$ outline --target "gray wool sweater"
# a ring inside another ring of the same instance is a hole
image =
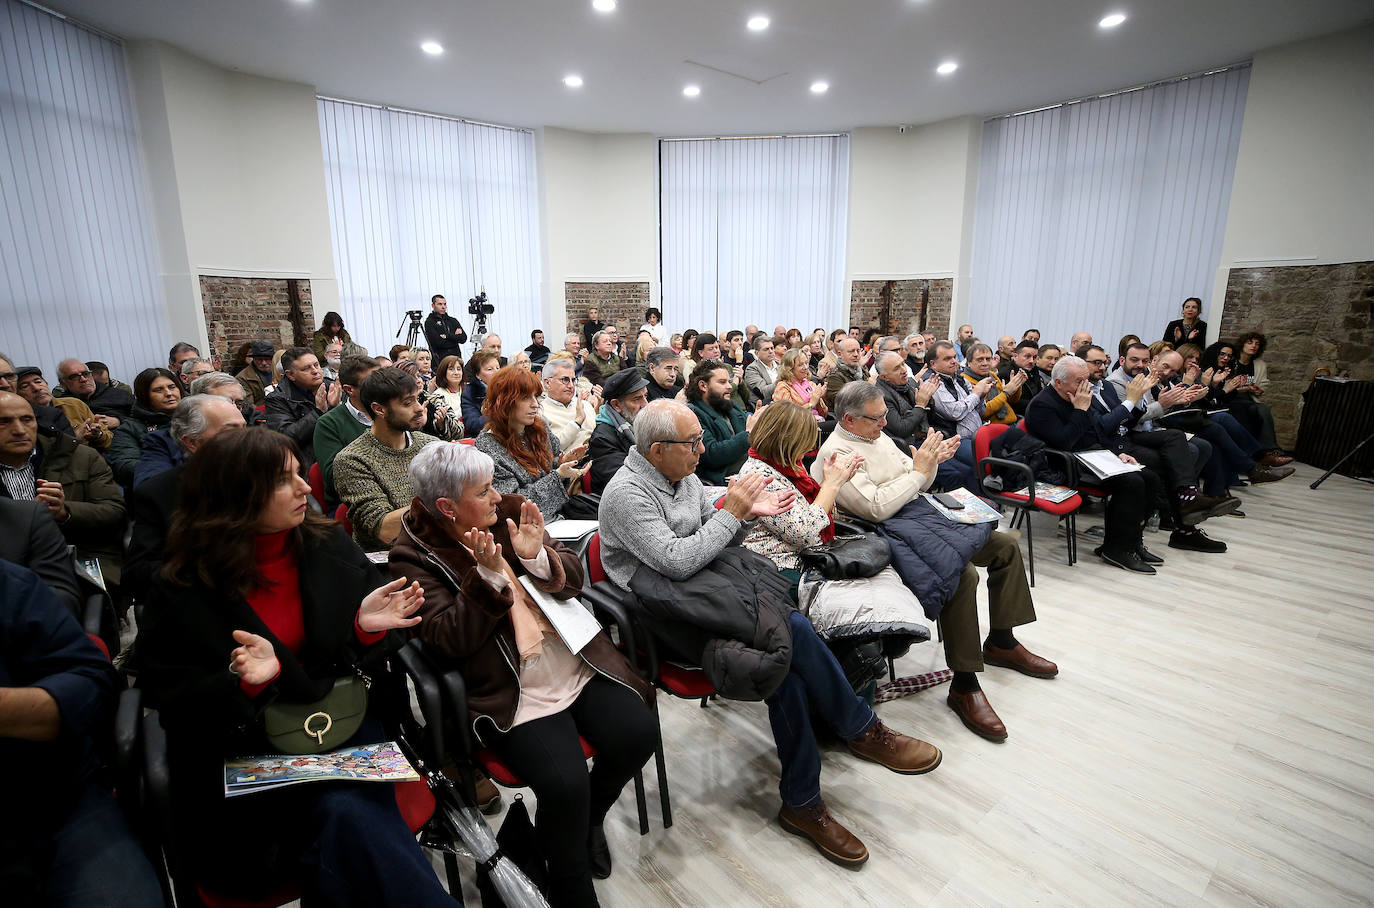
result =
[[[670,481],[632,447],[623,465],[604,490],[599,511],[599,525],[603,566],[614,583],[628,591],[631,578],[642,563],[673,580],[685,580],[698,572],[746,533],[746,525],[724,509],[716,509],[699,478],[694,473],[674,483]]]
[[[546,520],[553,520],[569,499],[566,490],[568,481],[559,476],[553,467],[562,453],[559,441],[545,426],[552,455],[551,468],[539,475],[532,474],[519,464],[506,448],[485,427],[475,440],[475,447],[491,456],[494,462],[493,487],[502,494],[518,494],[534,503],[540,510]]]

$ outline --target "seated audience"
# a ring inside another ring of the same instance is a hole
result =
[[[571,358],[575,366],[575,373],[580,381],[583,376],[583,361],[585,357],[580,334],[576,333],[568,333],[565,338],[564,348],[559,353],[565,354]]]
[[[1083,331],[1078,331],[1073,334],[1067,348],[1069,352],[1080,357],[1083,350],[1093,342],[1092,336],[1089,332]]]
[[[736,472],[746,459],[749,446],[749,433],[759,412],[747,413],[731,399],[731,371],[718,360],[706,359],[697,365],[688,380],[686,389],[687,407],[697,416],[703,435],[704,448],[697,465],[697,474],[704,483],[717,486],[726,485],[726,477]]]
[[[29,570],[0,560],[0,771],[7,779],[4,823],[0,825],[0,873],[6,904],[17,906],[119,906],[150,908],[164,904],[158,879],[111,791],[108,772],[101,768],[99,754],[108,748],[108,727],[115,707],[115,675],[109,660],[40,579]]]
[[[1009,374],[1013,367],[1013,357],[1016,341],[1011,335],[1004,335],[999,337],[997,342],[995,367],[999,376],[1005,383],[1008,379],[1002,375],[1005,371]]]
[[[113,431],[123,419],[128,417],[133,408],[135,402],[133,393],[95,381],[92,372],[83,361],[75,359],[66,359],[58,364],[57,372],[60,388],[53,391],[56,397],[71,396],[85,402],[109,429]]]
[[[426,401],[428,416],[424,431],[438,438],[451,441],[464,438],[465,428],[462,418],[461,398],[466,377],[461,356],[450,355],[443,358],[436,369],[433,387],[429,392]]]
[[[329,311],[325,315],[318,330],[311,335],[311,350],[319,362],[324,363],[327,359],[327,350],[330,344],[335,342],[339,343],[341,350],[343,345],[351,343],[352,339],[345,327],[343,320],[337,312]]]
[[[1023,387],[1019,404],[1022,409],[1019,412],[1022,417],[1031,400],[1046,388],[1052,385],[1052,368],[1062,354],[1062,349],[1052,343],[1033,347],[1034,353],[1032,364]],[[1022,344],[1027,343],[1023,339]]]
[[[769,392],[760,398],[765,401],[794,403],[810,411],[816,421],[826,420],[830,412],[825,402],[826,387],[810,380],[809,357],[803,349],[787,350],[775,371],[775,381]],[[761,358],[749,367],[754,370],[761,362]]]
[[[196,847],[187,850],[197,882],[240,896],[258,896],[287,879],[300,879],[306,904],[453,905],[399,812],[391,785],[347,782],[296,786],[240,798],[224,798],[224,758],[274,752],[264,735],[261,714],[268,703],[309,704],[324,696],[339,678],[362,672],[375,676],[367,719],[347,744],[385,741],[396,699],[380,693],[376,681],[387,653],[399,643],[386,632],[417,625],[424,596],[417,584],[387,583],[337,524],[307,509],[308,490],[293,441],[265,428],[224,433],[201,448],[185,467],[181,504],[167,538],[166,562],[147,604],[138,643],[141,687],[166,728],[175,829]]]
[[[342,499],[335,484],[334,464],[339,452],[355,439],[366,433],[373,421],[361,399],[360,389],[364,380],[380,367],[374,359],[367,357],[348,357],[342,361],[339,376],[343,399],[342,406],[335,406],[317,420],[314,428],[312,446],[323,477],[326,513],[332,514]]]
[[[574,655],[518,579],[524,576],[542,592],[560,600],[576,596],[585,577],[578,557],[544,532],[544,515],[530,502],[494,489],[492,458],[466,445],[433,445],[421,453],[409,467],[415,499],[389,557],[392,576],[420,584],[425,595],[417,634],[433,652],[462,666],[474,731],[484,746],[493,748],[533,790],[537,800],[536,837],[548,868],[551,905],[592,906],[598,904],[592,880],[608,878],[613,868],[602,823],[628,781],[654,751],[657,735],[652,690],[602,631]],[[598,749],[589,773],[579,734]],[[506,653],[519,653],[519,668],[510,664]]]
[[[246,425],[243,415],[230,399],[218,395],[202,394],[183,398],[173,412],[167,427],[150,432],[145,438],[143,451],[134,474],[133,488],[182,464],[187,456],[200,444],[227,428],[240,428]]]
[[[648,381],[646,392],[649,401],[665,398],[675,399],[685,386],[685,378],[681,373],[681,361],[677,352],[670,347],[656,347],[648,353],[643,368],[644,375]]]
[[[990,377],[994,384],[984,399],[983,417],[985,422],[991,424],[1014,425],[1018,418],[1013,406],[1020,398],[1025,379],[1025,372],[1018,372],[1004,382],[995,370],[996,357],[990,347],[984,344],[976,344],[971,347],[963,375],[970,386]]]
[[[197,357],[192,357],[183,361],[179,368],[175,373],[182,388],[184,395],[188,393],[190,385],[197,379],[216,371],[213,360]]]
[[[136,402],[129,416],[115,429],[114,437],[106,458],[119,484],[126,489],[133,488],[135,473],[142,454],[145,437],[154,430],[166,427],[182,396],[182,388],[175,375],[167,369],[149,368],[139,373],[134,382]]]
[[[1128,465],[1138,462],[1125,451],[1128,441],[1121,432],[1150,382],[1149,376],[1137,376],[1130,382],[1126,399],[1105,411],[1095,406],[1088,365],[1079,357],[1065,356],[1056,361],[1051,386],[1040,392],[1027,409],[1025,423],[1027,432],[1053,448],[1069,452],[1108,450]],[[1161,480],[1152,470],[1144,469],[1102,479],[1094,478],[1091,484],[1108,492],[1104,526],[1104,543],[1093,552],[1108,563],[1136,573],[1155,574],[1154,566],[1164,561],[1144,548],[1142,530],[1162,494]]]
[[[1033,329],[1027,329],[1023,334],[1022,340],[1028,340],[1039,346],[1041,332],[1037,329],[1031,328]]]
[[[975,340],[975,333],[973,327],[967,323],[959,327],[953,342],[957,361],[961,368],[966,360],[968,345]]]
[[[786,333],[785,337],[787,349],[799,349],[803,347],[803,336],[801,332],[798,328],[790,328]]]
[[[509,364],[507,358],[501,355],[502,351],[502,340],[500,336],[496,334],[487,334],[483,340],[482,349],[494,351],[498,358],[499,366],[502,368]]]
[[[586,443],[590,439],[602,401],[601,395],[594,391],[584,393],[577,390],[575,372],[572,361],[565,359],[557,359],[547,363],[541,377],[544,392],[540,400],[541,415],[563,449],[570,449]]]
[[[425,409],[412,378],[400,369],[389,367],[372,370],[361,384],[360,400],[371,421],[368,430],[347,444],[334,459],[333,474],[339,497],[347,507],[355,541],[366,551],[384,550],[397,536],[402,518],[414,495],[407,472],[410,464],[424,447],[437,439],[420,432],[425,420]]]
[[[472,375],[463,388],[460,400],[461,412],[465,436],[476,437],[486,425],[485,402],[488,392],[488,384],[501,367],[499,353],[483,348],[474,353],[466,365]]]
[[[1184,344],[1194,344],[1200,347],[1206,344],[1207,323],[1200,318],[1202,303],[1199,298],[1191,297],[1182,302],[1182,317],[1168,323],[1163,333],[1161,340],[1171,343],[1176,348]]]
[[[72,559],[66,541],[45,504],[40,501],[13,500],[0,494],[0,525],[6,528],[0,536],[0,559],[33,571],[71,612],[80,619],[84,599],[79,590]]]
[[[222,432],[246,427],[242,413],[224,397],[198,393],[182,400],[172,418],[170,433],[176,440],[183,457],[176,465],[136,484],[128,500],[132,526],[125,552],[121,589],[130,596],[144,599],[162,565],[164,551],[174,512],[180,503],[182,475],[186,460],[193,457],[200,448]]]
[[[600,494],[620,467],[633,444],[633,422],[638,412],[649,402],[647,394],[650,382],[635,370],[621,370],[608,381],[604,391],[606,399],[597,416],[595,428],[588,442],[588,454],[591,458],[591,480],[592,492]]]
[[[940,376],[928,373],[924,381],[919,381],[908,371],[907,360],[896,352],[880,355],[875,365],[879,380],[875,385],[881,393],[887,410],[883,421],[877,426],[898,444],[899,450],[919,446],[927,439],[930,429],[928,414],[931,399],[939,386]],[[975,493],[979,492],[973,468],[952,458],[938,463],[935,485],[944,490],[967,488]]]
[[[732,369],[738,367],[742,369],[749,364],[750,358],[745,355],[745,342],[743,332],[736,329],[726,332],[724,339],[724,346],[722,350],[721,361]]]
[[[925,370],[927,350],[925,338],[922,334],[914,333],[905,337],[905,356],[908,369],[913,376],[921,374]]]
[[[1141,340],[1137,335],[1131,334],[1127,334],[1120,339],[1118,345],[1118,356],[1116,362],[1109,371],[1114,371],[1124,365],[1128,348],[1133,344],[1140,344]]]
[[[725,556],[730,564],[740,562],[730,546],[744,536],[747,521],[784,512],[792,503],[791,496],[766,493],[767,478],[761,473],[735,479],[717,510],[695,473],[703,439],[698,419],[690,409],[673,401],[655,401],[638,414],[635,425],[636,444],[607,488],[600,517],[603,565],[610,578],[621,589],[630,591],[637,574],[646,569],[669,583],[687,585]],[[791,656],[785,673],[771,680],[772,687],[750,692],[766,702],[781,765],[779,822],[783,829],[811,840],[827,858],[846,866],[859,866],[869,855],[863,843],[831,816],[820,790],[820,755],[810,717],[813,708],[855,754],[903,774],[933,771],[942,758],[938,748],[890,730],[852,689],[830,650],[819,639],[806,617],[791,609],[784,620],[791,637]],[[658,634],[666,650],[700,661],[706,653],[730,663],[742,675],[754,675],[746,654],[730,641],[722,645],[718,633],[685,620],[675,621],[684,631],[669,638]],[[777,586],[755,587],[760,598],[774,595]],[[686,642],[692,636],[709,641],[701,648]],[[718,603],[723,609],[734,605],[733,590],[729,602]]]
[[[336,339],[326,345],[324,357],[320,359],[322,375],[325,382],[330,383],[339,381],[339,370],[342,364],[342,358],[344,354],[344,343]],[[355,345],[349,345],[360,351],[363,349]]]
[[[679,351],[680,363],[680,372],[684,377],[689,376],[694,369],[697,361],[695,354],[696,346],[696,340],[699,334],[698,330],[689,328],[682,334],[683,344]]]
[[[37,417],[42,410],[59,409],[69,426],[59,431],[66,431],[79,441],[103,452],[108,449],[113,439],[113,433],[90,409],[84,401],[72,396],[54,397],[39,368],[35,366],[25,366],[15,370],[16,378],[13,391],[26,399],[33,407]],[[40,426],[58,428],[53,419],[45,420],[40,417]],[[0,367],[8,373],[13,367],[7,367],[0,356]]]
[[[266,390],[273,385],[273,363],[275,351],[271,343],[264,341],[254,341],[250,347],[247,365],[234,376],[244,385],[254,407],[265,405]]]
[[[1021,390],[1016,400],[1011,402],[1012,411],[1019,417],[1024,416],[1025,409],[1033,395],[1031,390],[1037,382],[1035,378],[1036,370],[1035,362],[1038,354],[1038,347],[1034,342],[1022,340],[1016,343],[1005,369],[999,366],[998,376],[1004,384],[1017,374],[1023,376]]]
[[[296,347],[284,352],[281,359],[282,380],[266,398],[267,426],[273,430],[282,433],[295,442],[300,452],[303,468],[307,468],[315,462],[313,443],[315,427],[320,417],[339,404],[343,393],[340,383],[325,383],[319,361],[308,348]]]
[[[178,342],[169,349],[167,370],[179,377],[184,364],[200,357],[201,355],[197,347],[187,342]]]
[[[431,387],[434,377],[432,353],[426,348],[422,347],[414,347],[412,351],[412,358],[416,365],[416,373],[422,384],[422,390],[427,390]]]
[[[647,332],[652,336],[655,346],[663,346],[668,343],[669,335],[662,321],[661,313],[657,308],[651,307],[645,310],[645,321],[640,327],[640,332]]]
[[[99,454],[65,434],[40,434],[31,404],[17,395],[0,391],[0,495],[19,501],[41,501],[69,544],[76,547],[79,559],[97,558],[108,586],[119,585],[122,541],[126,513],[124,501],[109,466]]]
[[[1267,381],[1267,367],[1262,359],[1267,340],[1261,332],[1251,331],[1240,336],[1236,342],[1238,350],[1232,368],[1233,376],[1246,378],[1232,390],[1231,412],[1269,451],[1282,451],[1277,444],[1272,410],[1268,404],[1260,402],[1258,398],[1263,395]]]
[[[1037,619],[1016,535],[995,530],[964,562],[946,540],[919,533],[920,542],[913,555],[922,561],[898,568],[932,620],[940,620],[947,663],[954,673],[946,703],[970,730],[990,740],[1005,740],[1008,732],[982,690],[977,677],[985,663],[1010,668],[1033,677],[1048,678],[1058,673],[1057,665],[1028,651],[1014,636],[1013,629]],[[957,442],[932,431],[919,447],[908,446],[907,453],[879,429],[886,409],[882,393],[873,386],[850,384],[837,396],[837,428],[823,444],[811,469],[811,478],[819,480],[830,457],[856,455],[863,459],[857,471],[840,487],[836,500],[840,510],[880,524],[910,544],[892,523],[894,517],[913,513],[907,507],[934,479],[938,463],[953,456]],[[987,569],[990,633],[980,644],[976,598],[979,578],[975,566]],[[912,586],[910,572],[935,573],[943,583],[930,580],[928,590]],[[940,589],[951,590],[943,602],[931,597]],[[936,349],[951,353],[948,341],[937,341]],[[894,541],[894,560],[903,557]]]
[[[247,425],[266,424],[265,416],[254,407],[243,386],[231,373],[221,372],[213,372],[194,380],[189,389],[191,395],[206,394],[223,397],[231,401],[243,416]]]
[[[477,448],[490,456],[494,463],[494,486],[500,494],[521,496],[534,503],[549,521],[561,516],[579,519],[595,519],[596,503],[594,499],[570,492],[570,483],[576,483],[590,467],[577,465],[587,452],[584,445],[564,451],[539,414],[540,380],[531,373],[508,368],[496,372],[483,408],[487,423],[475,443]]]
[[[957,436],[962,440],[956,458],[971,470],[974,465],[974,436],[983,423],[985,401],[995,386],[996,375],[987,375],[972,384],[963,376],[954,345],[948,341],[937,341],[928,353],[929,370],[922,379],[931,374],[938,376],[940,383],[931,401],[929,415],[932,426],[947,437]]]
[[[54,401],[54,405],[31,404],[39,431],[51,434],[64,433],[75,437],[75,429],[68,420],[63,410],[56,406]],[[0,354],[0,392],[18,394],[17,384],[18,373],[11,359],[6,354]],[[97,417],[101,424],[109,429],[118,424],[118,420],[104,417]]]
[[[870,372],[861,363],[862,349],[857,339],[850,337],[843,337],[834,344],[834,351],[837,362],[826,378],[824,400],[826,407],[833,412],[835,396],[849,382],[870,380]]]
[[[103,384],[132,395],[133,391],[132,387],[121,381],[111,379],[108,366],[104,363],[93,360],[87,360],[87,367],[91,370],[94,381],[98,383]]]

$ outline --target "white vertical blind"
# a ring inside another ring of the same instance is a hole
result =
[[[419,309],[428,314],[430,297],[438,292],[448,299],[450,312],[471,333],[474,321],[467,313],[467,300],[484,287],[495,309],[487,330],[501,335],[507,356],[529,344],[529,331],[541,325],[537,191],[534,140],[530,132],[323,98],[318,100],[336,269],[339,276],[340,312],[352,337],[375,354],[391,348],[406,310]]]
[[[4,0],[0,12],[0,347],[20,365],[38,365],[54,385],[57,361],[69,356],[107,362],[114,376],[129,381],[141,368],[164,363],[170,343],[152,236],[122,46],[13,0]]]
[[[742,328],[750,323],[769,328],[780,322],[809,332],[811,326],[843,324],[849,300],[844,275],[849,181],[848,136],[664,140],[660,142],[662,281],[664,320],[678,330],[692,327],[702,330]]]
[[[1037,327],[1044,342],[1066,343],[1074,331],[1086,330],[1114,355],[1118,337],[1133,332],[1149,342],[1158,339],[1187,296],[1206,298],[1219,262],[1250,69],[1242,67],[985,123],[974,228],[969,320],[984,340]]]

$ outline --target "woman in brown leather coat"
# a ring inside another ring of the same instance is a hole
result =
[[[433,444],[414,459],[409,469],[416,496],[389,557],[392,575],[419,582],[425,594],[418,634],[429,648],[455,661],[464,676],[474,736],[498,753],[533,790],[537,799],[536,832],[549,869],[549,895],[552,905],[597,905],[592,877],[604,878],[610,874],[610,857],[601,825],[625,785],[654,751],[657,724],[651,708],[652,690],[601,631],[574,654],[554,629],[520,580],[527,577],[535,588],[557,599],[570,599],[580,590],[584,572],[576,555],[544,533],[542,514],[521,496],[499,494],[492,486],[493,461],[471,445]],[[585,737],[599,752],[589,773],[578,737]]]

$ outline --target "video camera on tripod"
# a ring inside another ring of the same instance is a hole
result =
[[[422,333],[422,310],[407,310],[395,337],[399,338],[402,332],[407,331],[405,344],[408,348],[416,346],[418,340]]]

